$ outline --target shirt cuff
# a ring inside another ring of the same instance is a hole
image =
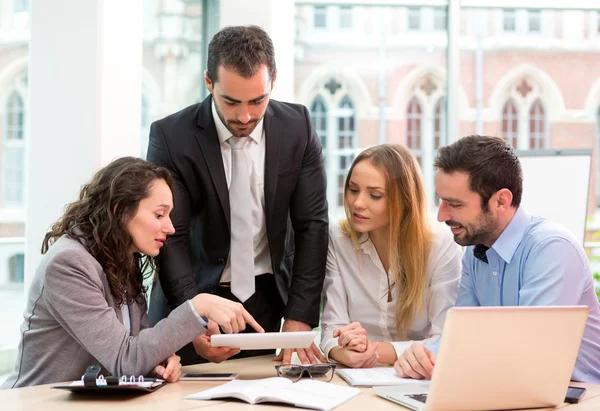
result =
[[[190,299],[187,302],[189,305],[192,311],[200,323],[204,328],[207,328],[208,323],[208,319],[205,317],[200,315],[195,309]]]
[[[332,359],[329,355],[330,351],[335,347],[338,346],[338,338],[332,338],[325,341],[322,340],[322,342],[320,345],[323,352],[328,361],[333,362],[337,362],[336,360]]]
[[[441,339],[440,337],[433,342],[425,344],[425,347],[430,351],[437,355],[438,352]]]

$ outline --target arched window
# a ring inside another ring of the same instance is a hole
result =
[[[338,142],[337,147],[338,151],[337,156],[337,179],[338,191],[337,206],[342,207],[344,198],[344,186],[346,175],[355,156],[356,137],[355,114],[355,109],[352,100],[346,95],[339,103],[337,111],[337,138]]]
[[[324,155],[327,147],[327,116],[328,116],[326,104],[321,96],[317,96],[313,101],[311,105],[310,110],[311,117],[315,131],[320,138],[321,146],[324,151]]]
[[[546,147],[546,130],[545,111],[542,103],[540,99],[536,99],[533,103],[529,112],[529,143],[528,145],[529,149],[541,149]]]
[[[5,122],[4,127],[3,150],[2,179],[3,177],[3,206],[22,206],[24,201],[24,178],[25,162],[24,153],[25,149],[24,138],[24,102],[22,97],[17,91],[13,91],[9,96],[5,102]]]
[[[407,138],[407,146],[414,154],[420,165],[422,162],[422,143],[421,139],[422,129],[422,109],[416,97],[413,97],[409,103],[407,109],[407,130],[406,134]]]
[[[446,101],[445,97],[441,97],[438,101],[435,107],[434,116],[434,150],[438,150],[442,146],[446,145],[446,135],[445,130],[446,123],[445,119],[446,111],[445,107]]]
[[[502,114],[502,136],[513,148],[517,149],[518,145],[518,122],[519,124],[518,115],[518,111],[516,106],[513,100],[509,99],[504,106]]]

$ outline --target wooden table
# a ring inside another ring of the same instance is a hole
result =
[[[169,411],[174,410],[198,410],[206,408],[211,411],[222,410],[245,410],[261,408],[265,410],[289,410],[294,408],[287,407],[252,405],[241,402],[184,400],[183,397],[223,383],[219,382],[181,381],[161,388],[155,393],[133,396],[99,397],[101,396],[77,395],[49,388],[54,384],[0,391],[0,409],[14,411],[49,410],[63,411],[76,410],[97,410],[101,411],[126,410],[130,411],[149,410]],[[238,372],[240,379],[251,379],[272,377],[276,376],[274,366],[277,362],[272,361],[272,355],[245,359],[227,361],[221,364],[206,364],[183,367],[185,372]],[[361,388],[362,394],[335,409],[340,411],[349,410],[392,410],[397,411],[406,410],[405,408],[376,396],[370,388]],[[537,409],[536,411],[560,410],[577,411],[600,411],[600,385],[572,383],[587,388],[585,396],[580,403],[571,405],[565,404],[553,409]],[[344,381],[336,375],[331,383],[346,385]]]

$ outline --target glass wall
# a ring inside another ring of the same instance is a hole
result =
[[[8,367],[12,367],[14,358],[11,354],[18,343],[25,294],[23,284],[24,279],[25,185],[26,164],[25,159],[27,106],[29,23],[29,1],[0,0],[0,174],[0,374],[6,372]],[[9,358],[6,364],[3,358]]]
[[[328,198],[332,219],[343,216],[343,186],[346,174],[356,154],[364,148],[378,143],[389,142],[406,144],[412,149],[421,164],[428,189],[429,198],[433,200],[433,160],[437,147],[446,144],[445,108],[447,61],[447,8],[426,5],[377,7],[358,3],[354,5],[302,4],[296,3],[295,77],[296,100],[309,108],[324,149],[328,181]]]
[[[501,136],[518,150],[567,149],[594,149],[594,153],[587,211],[588,217],[586,247],[592,256],[600,253],[599,245],[600,213],[597,209],[600,184],[597,150],[598,144],[598,117],[600,102],[600,73],[595,69],[600,63],[600,36],[597,10],[569,10],[557,8],[526,8],[530,2],[523,2],[524,8],[493,8],[496,2],[491,1],[488,8],[462,8],[460,16],[460,45],[460,96],[459,100],[460,135],[479,133]],[[568,2],[564,2],[563,7],[569,7]]]
[[[203,75],[206,65],[207,42],[218,28],[218,0],[171,0],[167,1],[151,0],[144,0],[143,41],[143,58],[141,140],[141,157],[145,158],[147,149],[149,128],[152,122],[182,109],[203,99],[207,95]]]
[[[341,6],[336,2],[296,0],[295,79],[296,100],[309,108],[324,147],[329,187],[328,198],[333,219],[341,216],[343,180],[354,155],[363,148],[382,142],[402,143],[410,147],[421,164],[433,212],[435,210],[432,163],[437,148],[448,143],[447,135],[463,136],[476,133],[501,136],[519,150],[597,148],[600,143],[600,76],[595,68],[600,62],[600,12],[590,7],[575,9],[567,2],[548,4],[537,1],[524,1],[521,8],[503,8],[503,3],[495,0],[462,2],[454,21],[460,26],[458,31],[449,33],[448,1],[398,1],[398,6],[371,6],[359,1],[350,1]],[[588,205],[588,234],[585,242],[589,251],[600,247],[600,208],[600,159],[594,154]],[[448,73],[448,40],[459,44],[457,73]],[[448,77],[458,85],[457,97],[450,102],[459,118],[447,118]],[[458,126],[450,134],[446,126],[447,119]]]

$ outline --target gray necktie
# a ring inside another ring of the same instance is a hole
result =
[[[254,249],[251,206],[252,202],[249,171],[244,147],[248,141],[248,137],[230,137],[228,141],[232,150],[232,158],[231,181],[229,191],[231,227],[231,246],[230,257],[231,279],[231,291],[242,303],[255,293],[254,263]]]

